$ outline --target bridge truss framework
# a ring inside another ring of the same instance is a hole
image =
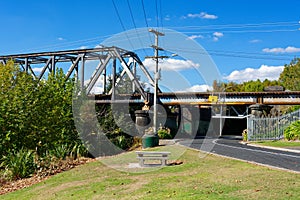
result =
[[[147,78],[150,85],[154,85],[154,81],[153,79],[139,58],[135,53],[116,47],[100,47],[102,48],[85,49],[50,52],[35,53],[0,56],[0,63],[6,64],[9,60],[13,60],[15,64],[19,65],[22,70],[32,75],[34,79],[41,80],[47,76],[47,73],[54,73],[59,64],[64,63],[69,63],[69,68],[66,73],[66,80],[73,76],[80,81],[81,88],[85,88],[88,95],[91,94],[93,88],[101,75],[104,75],[104,93],[111,95],[113,100],[115,88],[126,73],[134,86],[134,89],[140,93],[143,99],[147,100],[147,95],[137,77],[136,73],[136,67],[139,66],[141,70]],[[97,61],[98,63],[89,80],[85,80],[85,71],[87,67],[87,61]],[[106,69],[112,61],[112,88],[110,91],[106,91]],[[116,76],[116,64],[118,60],[123,70],[117,80]],[[38,68],[40,72],[38,75],[35,71]]]

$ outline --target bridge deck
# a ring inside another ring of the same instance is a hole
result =
[[[300,105],[300,91],[280,91],[272,92],[267,92],[218,92],[210,93],[212,92],[192,93],[159,93],[158,97],[163,104],[168,105],[188,104],[193,105],[214,105],[219,104],[226,105],[250,105],[258,103],[269,105]],[[97,103],[123,103],[127,102],[132,103],[144,103],[139,94],[130,95],[128,94],[124,94],[122,95],[117,95],[114,101],[111,101],[111,95],[98,95],[94,96]],[[214,101],[210,101],[209,98],[211,96],[216,96],[218,100]]]

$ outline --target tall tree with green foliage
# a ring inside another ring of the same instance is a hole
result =
[[[283,72],[280,74],[279,81],[286,89],[294,91],[300,91],[300,58],[295,58],[294,61],[293,59],[289,65],[285,65]]]
[[[0,63],[0,151],[0,155],[4,156],[10,151],[17,151],[21,149],[36,150],[38,154],[42,154],[60,145],[75,145],[80,143],[77,132],[75,128],[72,113],[72,98],[73,84],[71,80],[66,80],[62,70],[57,70],[56,74],[50,74],[47,80],[37,81],[30,75],[20,70],[21,69],[11,61],[4,65]]]

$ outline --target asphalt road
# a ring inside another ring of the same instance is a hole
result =
[[[243,144],[240,143],[240,140],[234,139],[229,139],[219,138],[217,139],[200,139],[188,140],[180,141],[179,143],[186,146],[211,153],[234,158],[267,166],[289,170],[293,171],[300,172],[300,153],[288,152],[287,151],[268,149],[259,147],[255,147]]]

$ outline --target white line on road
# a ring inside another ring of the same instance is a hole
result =
[[[299,156],[295,155],[284,154],[282,153],[277,153],[264,150],[259,150],[246,148],[233,146],[228,145],[224,144],[217,143],[217,141],[220,139],[216,139],[212,141],[215,145],[216,145],[232,148],[243,150],[247,150],[250,151],[263,153],[275,155],[285,156],[287,157],[300,158],[300,154]]]

